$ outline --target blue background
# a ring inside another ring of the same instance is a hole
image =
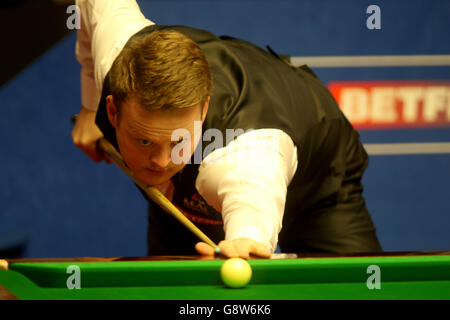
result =
[[[74,54],[76,35],[74,30],[13,79],[0,88],[0,134],[1,138],[0,195],[0,230],[4,243],[26,237],[28,241],[24,255],[30,257],[121,256],[141,256],[146,254],[146,203],[131,181],[118,169],[111,165],[93,163],[72,144],[70,116],[78,112],[80,105],[79,65]],[[210,30],[219,35],[224,34],[245,39],[263,47],[269,45],[279,53],[297,56],[383,55],[388,54],[450,54],[450,0],[382,1],[373,2],[352,0],[340,1],[323,0],[283,1],[234,1],[140,1],[139,3],[145,15],[156,23],[186,25]],[[376,225],[383,248],[388,251],[445,250],[450,248],[449,162],[450,154],[436,155],[371,156],[369,167],[364,178],[365,188],[364,194]],[[319,68],[313,69],[324,82],[337,80],[450,80],[450,67],[404,67],[366,68]],[[361,131],[363,143],[450,141],[450,128],[441,129]],[[367,30],[366,25],[366,7],[376,3],[381,9],[381,30]]]

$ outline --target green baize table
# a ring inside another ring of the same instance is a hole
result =
[[[332,300],[419,299],[450,300],[450,251],[431,252],[385,253],[381,255],[360,254],[350,255],[307,255],[297,254],[295,258],[285,258],[285,254],[275,254],[273,259],[248,259],[254,273],[250,282],[245,288],[237,289],[227,288],[222,282],[220,276],[220,268],[225,259],[216,258],[204,259],[194,256],[141,257],[131,258],[83,258],[19,259],[3,260],[3,268],[0,272],[0,299],[75,299],[80,300],[103,299],[107,300],[126,299],[171,300],[289,300],[309,299]],[[73,284],[68,277],[75,275],[73,267],[78,270],[79,288],[69,288],[68,282]]]

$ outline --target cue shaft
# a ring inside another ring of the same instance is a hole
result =
[[[106,154],[108,158],[112,161],[134,181],[141,189],[145,191],[147,195],[165,211],[173,216],[193,233],[200,239],[216,249],[218,248],[216,244],[186,217],[155,187],[146,185],[136,177],[134,173],[126,166],[121,156],[114,147],[104,137],[98,140],[97,144],[102,151]]]

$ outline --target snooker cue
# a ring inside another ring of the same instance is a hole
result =
[[[200,239],[213,247],[216,253],[220,253],[220,248],[196,226],[180,212],[180,210],[173,205],[156,187],[148,186],[141,182],[127,166],[121,156],[110,142],[103,138],[102,138],[97,141],[98,148],[104,152],[111,161],[112,161],[134,181],[141,189],[145,191],[147,195],[167,213],[171,214],[174,217],[186,227]],[[72,125],[77,121],[78,114],[71,117]]]
[[[110,142],[104,138],[100,138],[97,142],[98,147],[103,151],[108,158],[112,161],[134,181],[139,187],[145,191],[147,195],[165,211],[173,216],[193,233],[200,239],[214,248],[217,254],[221,251],[216,244],[208,237],[186,217],[155,187],[146,185],[138,179],[130,169],[126,165],[121,156]]]

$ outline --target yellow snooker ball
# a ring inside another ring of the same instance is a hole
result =
[[[232,258],[225,261],[222,266],[220,270],[222,280],[228,287],[235,288],[241,288],[246,286],[249,282],[252,276],[252,270],[249,264],[246,260],[239,258]]]

